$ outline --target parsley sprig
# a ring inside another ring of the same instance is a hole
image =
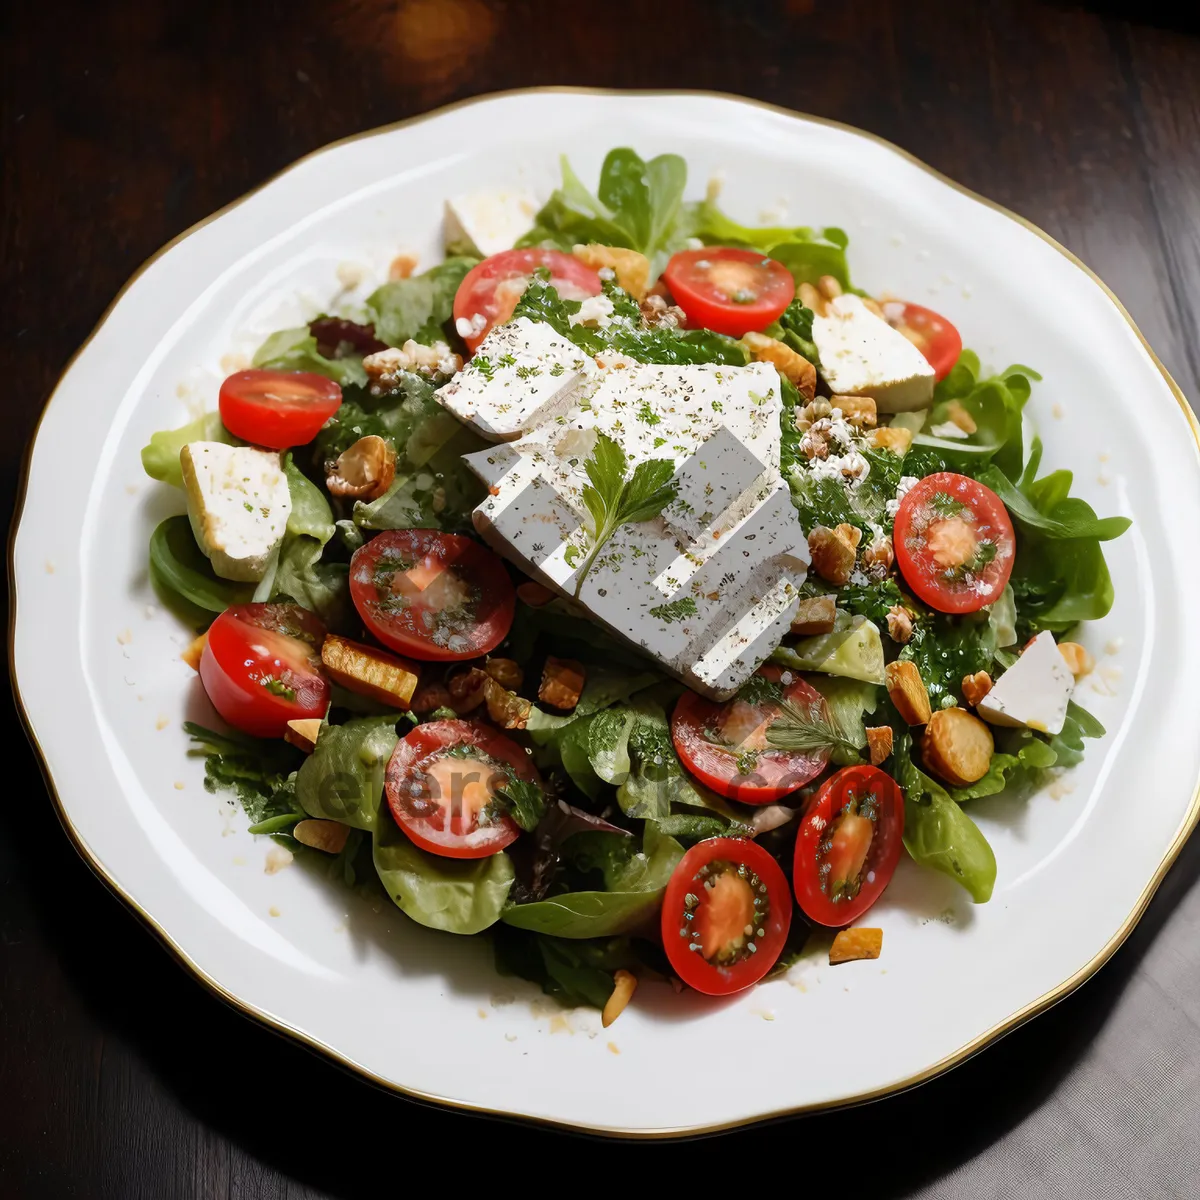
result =
[[[600,433],[591,454],[583,464],[590,483],[583,488],[582,498],[593,522],[588,535],[587,555],[577,577],[574,594],[580,596],[583,583],[602,549],[620,526],[650,520],[658,516],[677,496],[677,488],[670,482],[675,472],[674,462],[667,459],[651,459],[641,462],[630,473],[627,455],[621,446],[608,436]]]

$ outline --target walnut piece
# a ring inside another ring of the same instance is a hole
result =
[[[379,435],[367,435],[357,440],[339,456],[327,473],[326,486],[331,494],[367,501],[377,499],[388,490],[395,478],[396,455],[393,446]]]
[[[913,622],[912,615],[902,605],[893,605],[886,615],[887,630],[890,638],[899,644],[907,643],[913,636]]]
[[[991,690],[993,682],[987,671],[980,671],[964,677],[962,681],[962,690],[966,703],[973,707],[977,706]]]
[[[875,428],[877,421],[877,408],[875,399],[865,396],[832,395],[829,402],[832,408],[840,410],[845,421],[861,429]]]
[[[861,535],[860,531],[844,524],[832,529],[818,525],[809,533],[808,540],[813,570],[823,579],[837,586],[843,586],[848,582],[855,565],[857,542]],[[850,530],[859,537],[851,537]]]
[[[857,927],[838,931],[829,952],[829,964],[834,965],[859,960],[880,958],[883,934],[882,929]]]

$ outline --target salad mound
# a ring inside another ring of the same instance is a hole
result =
[[[453,934],[489,934],[500,970],[534,981],[567,1004],[602,1007],[607,1025],[631,999],[639,976],[657,972],[707,994],[735,993],[794,962],[814,925],[839,930],[830,962],[880,955],[883,934],[861,922],[888,886],[902,854],[989,900],[998,864],[969,805],[1009,787],[1030,792],[1049,769],[1074,766],[1103,727],[1072,698],[1092,659],[1070,632],[1110,611],[1114,591],[1101,546],[1128,527],[1072,496],[1069,471],[1042,472],[1042,445],[1024,415],[1038,373],[1021,365],[988,375],[945,315],[852,285],[843,230],[741,226],[709,199],[686,203],[684,160],[615,149],[592,194],[563,160],[563,184],[542,207],[510,191],[454,197],[447,203],[447,259],[419,274],[406,258],[364,303],[273,334],[220,388],[219,411],[152,438],[141,457],[149,475],[184,492],[187,511],[154,529],[148,550],[154,587],[199,634],[186,655],[221,722],[185,727],[206,760],[206,786],[236,792],[255,832],[327,861],[344,885],[383,892],[413,921]]]

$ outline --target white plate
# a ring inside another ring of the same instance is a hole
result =
[[[686,94],[636,95],[565,92],[508,94],[463,105],[320,151],[173,244],[130,283],[60,382],[38,432],[14,555],[14,661],[21,699],[71,837],[94,868],[207,984],[241,1009],[386,1085],[419,1097],[597,1131],[635,1135],[707,1131],[774,1115],[874,1098],[931,1077],[1052,1003],[1097,970],[1129,931],[1198,817],[1194,682],[1200,675],[1200,626],[1184,610],[1200,590],[1200,568],[1185,532],[1200,526],[1197,438],[1184,401],[1111,293],[1046,235],[956,187],[889,145],[848,129],[725,97]],[[1118,593],[1113,613],[1086,635],[1100,666],[1079,697],[1110,729],[1081,766],[1051,790],[1019,805],[998,798],[972,806],[1000,863],[994,899],[976,908],[956,885],[905,863],[872,917],[886,932],[882,959],[833,968],[813,959],[780,980],[719,1003],[646,984],[616,1026],[601,1032],[597,1013],[560,1013],[527,986],[495,976],[485,942],[436,934],[368,904],[300,864],[267,874],[268,840],[249,837],[241,813],[203,790],[201,762],[187,758],[180,720],[209,713],[192,672],[178,659],[187,631],[155,606],[145,570],[148,533],[182,498],[142,476],[137,452],[152,433],[214,406],[224,355],[249,352],[263,334],[331,302],[338,264],[363,263],[377,278],[400,247],[434,254],[444,196],[495,181],[552,187],[562,150],[587,182],[610,146],[685,155],[694,196],[718,168],[728,175],[722,205],[745,221],[785,206],[790,222],[845,227],[856,282],[931,305],[952,318],[987,364],[1029,363],[1044,374],[1029,407],[1046,443],[1045,464],[1075,470],[1078,491],[1102,512],[1133,516],[1133,530],[1107,550]],[[710,1047],[736,1048],[737,1075],[713,1080]]]

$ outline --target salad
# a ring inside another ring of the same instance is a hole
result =
[[[904,856],[954,879],[980,904],[991,896],[998,866],[970,802],[1081,761],[1084,741],[1105,731],[1072,697],[1093,661],[1071,631],[1109,612],[1114,592],[1101,547],[1129,525],[1072,496],[1069,471],[1042,472],[1042,446],[1024,412],[1038,373],[1020,365],[989,375],[944,315],[852,284],[843,230],[739,225],[708,198],[686,203],[684,160],[614,149],[593,194],[563,161],[562,185],[544,205],[513,189],[450,198],[444,260],[421,272],[403,255],[367,300],[273,334],[220,388],[218,411],[152,438],[141,457],[151,477],[180,489],[188,510],[155,528],[148,553],[154,587],[199,633],[185,655],[221,722],[186,727],[206,762],[206,786],[236,792],[255,832],[327,863],[337,881],[380,894],[425,927],[491,939],[499,970],[534,981],[567,1004],[601,1006],[608,1024],[649,972],[715,996],[745,988],[795,962],[813,926],[837,930],[831,962],[879,956],[883,934],[864,920]]]

